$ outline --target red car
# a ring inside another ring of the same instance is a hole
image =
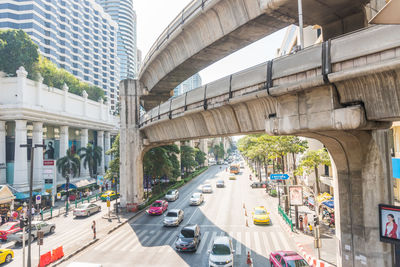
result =
[[[310,265],[297,253],[293,251],[277,251],[271,253],[269,259],[271,267],[284,267],[282,266],[289,267],[309,267]]]
[[[153,215],[160,215],[164,213],[168,208],[168,202],[164,200],[156,200],[149,208],[147,211],[148,214]]]
[[[8,234],[12,234],[21,231],[21,229],[19,226],[19,222],[8,222],[4,224],[0,227],[0,239],[5,240],[6,242]]]

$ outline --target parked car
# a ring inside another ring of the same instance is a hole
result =
[[[22,230],[19,226],[20,225],[19,222],[8,222],[0,226],[0,239],[5,241],[8,239],[8,235],[16,233]]]
[[[13,250],[9,249],[0,249],[0,263],[7,263],[11,262],[14,257],[14,253]]]
[[[175,243],[175,246],[178,251],[196,251],[201,240],[201,236],[200,227],[196,224],[191,224],[183,227]]]
[[[263,181],[259,182],[253,182],[250,186],[253,188],[266,188],[268,183],[266,182],[268,181]]]
[[[168,201],[174,201],[178,199],[179,197],[179,191],[175,189],[173,190],[169,190],[165,196],[165,199]]]
[[[220,237],[216,237],[213,243],[210,251],[208,251],[209,255],[209,267],[221,267],[219,266],[228,267],[233,267],[234,265],[234,252],[232,244],[232,240],[226,236],[218,236]]]
[[[85,204],[80,204],[78,207],[73,210],[73,214],[75,217],[84,216],[90,216],[90,215],[101,211],[101,206],[94,203],[83,203]]]
[[[56,228],[55,224],[51,222],[37,221],[32,221],[31,231],[30,232],[27,226],[24,235],[25,233],[25,240],[27,241],[30,233],[33,239],[37,238],[37,232],[39,231],[43,231],[45,235],[46,234],[51,234],[55,232],[55,228]],[[9,239],[10,240],[14,240],[18,242],[22,242],[23,240],[23,232],[22,231],[12,234],[10,234]]]
[[[148,214],[153,215],[160,215],[164,213],[168,208],[168,202],[164,200],[155,200],[157,201],[153,202],[147,211]]]
[[[110,190],[109,190],[105,192],[100,196],[102,197],[100,197],[102,201],[106,201],[108,196],[109,198],[110,196],[110,200],[115,200],[113,199],[119,198],[120,194],[115,192],[116,191]]]
[[[195,193],[191,196],[190,201],[190,205],[199,205],[204,201],[204,197],[202,193]]]
[[[164,226],[177,226],[183,221],[184,217],[184,211],[180,209],[173,209],[169,211],[168,211],[163,221]]]
[[[216,187],[219,188],[223,188],[225,186],[224,181],[225,180],[218,180],[216,183]]]
[[[269,259],[271,267],[296,266],[294,267],[309,267],[310,265],[297,253],[293,251],[275,251],[277,252],[272,252],[269,257]]]
[[[204,184],[202,187],[202,193],[212,193],[213,191],[211,184]]]
[[[258,206],[260,207],[256,207],[252,213],[253,217],[253,223],[256,224],[270,224],[270,219],[268,211],[262,206]]]

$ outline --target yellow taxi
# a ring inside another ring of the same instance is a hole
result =
[[[106,201],[108,196],[109,198],[110,196],[110,200],[112,200],[118,198],[120,194],[118,192],[116,195],[115,191],[111,190],[107,190],[109,191],[106,191],[102,194],[100,198],[101,198],[102,201]]]
[[[255,208],[252,214],[253,216],[253,223],[256,224],[270,224],[269,212],[267,212],[267,210],[262,206],[260,206]]]
[[[0,249],[0,263],[7,263],[11,262],[14,257],[14,252],[10,249]]]

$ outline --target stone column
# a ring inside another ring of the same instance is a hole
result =
[[[199,145],[200,150],[206,154],[205,156],[206,158],[204,164],[204,166],[208,166],[208,139],[201,139],[200,142],[200,147]]]
[[[180,153],[176,155],[179,163],[180,168],[179,172],[181,175],[182,170],[181,169],[181,153]],[[181,147],[181,142],[179,141],[177,141],[173,143],[179,148],[180,151]],[[177,181],[181,181],[181,176],[180,174],[178,178],[177,176]]]
[[[335,131],[313,134],[315,138],[321,141],[326,146],[335,162],[334,166],[335,210],[336,232],[338,242],[337,249],[337,264],[344,267],[367,266],[392,266],[393,246],[379,241],[379,227],[378,204],[384,203],[389,204],[393,203],[393,185],[391,175],[391,158],[388,143],[388,130],[361,130],[359,131]]]
[[[88,142],[88,129],[81,129],[81,148],[85,147],[86,149]],[[81,167],[80,176],[83,177],[89,177],[90,175],[89,168],[88,166],[84,167],[83,160],[81,160]]]
[[[15,146],[14,169],[14,187],[19,191],[25,191],[29,190],[28,185],[29,187],[28,170],[27,147],[20,147],[21,144],[27,144],[27,120],[15,120]]]
[[[69,127],[67,126],[61,126],[60,129],[60,147],[59,158],[66,156],[67,150],[69,147],[69,135],[68,131]]]
[[[110,132],[105,132],[104,135],[104,153],[108,151],[109,150],[111,145],[110,142],[111,141],[110,138]],[[104,159],[104,163],[107,168],[109,167],[110,157],[110,155],[106,155],[105,153]]]
[[[97,146],[101,147],[102,151],[101,156],[101,160],[100,164],[97,169],[99,174],[102,175],[104,174],[104,158],[105,160],[104,153],[105,153],[104,148],[104,131],[97,131]]]
[[[43,159],[43,148],[41,147],[37,147],[34,151],[34,159],[33,180],[33,184],[34,188],[40,188],[44,191],[44,180],[41,178],[43,177],[42,173]],[[43,123],[41,122],[33,122],[33,140],[32,138],[33,145],[39,144],[43,144]]]
[[[5,121],[0,121],[0,184],[6,184],[6,134]]]
[[[127,79],[120,82],[121,123],[120,138],[120,159],[121,163],[120,174],[121,202],[121,206],[124,207],[129,203],[135,203],[140,204],[143,200],[143,157],[145,150],[143,142],[143,138],[138,127],[139,121],[139,111],[140,95],[142,95],[141,89],[137,80]]]

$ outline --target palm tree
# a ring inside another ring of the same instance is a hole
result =
[[[83,161],[83,166],[86,168],[84,169],[89,168],[90,177],[94,177],[94,175],[96,171],[97,166],[101,164],[101,158],[102,148],[98,146],[95,146],[89,143],[88,145],[87,143],[87,147],[83,147],[78,150],[78,153]]]
[[[58,159],[56,164],[58,172],[60,172],[62,175],[66,180],[66,188],[67,202],[68,204],[69,194],[69,185],[71,176],[74,177],[78,175],[79,174],[80,166],[80,159],[78,155],[76,154],[71,153],[71,149],[68,149],[65,156],[59,159]],[[67,207],[67,213],[68,211],[68,205]]]

